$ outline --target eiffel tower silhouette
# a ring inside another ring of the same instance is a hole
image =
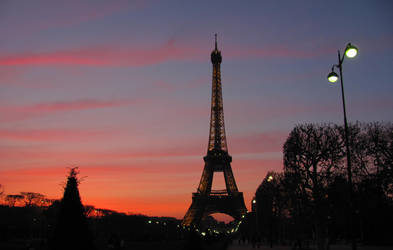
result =
[[[239,220],[247,211],[244,201],[243,193],[238,191],[230,163],[232,162],[232,158],[228,153],[225,130],[221,79],[220,66],[222,59],[221,53],[217,48],[217,34],[215,34],[215,48],[211,54],[211,61],[213,65],[212,90],[212,97],[209,142],[207,154],[204,158],[205,164],[201,179],[197,191],[192,194],[192,204],[183,218],[182,225],[187,226],[193,225],[198,226],[204,216],[215,213],[223,213],[231,216],[235,219]],[[212,185],[214,172],[223,172],[225,181],[226,189],[222,190],[212,190]]]

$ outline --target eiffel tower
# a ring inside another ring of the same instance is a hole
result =
[[[182,225],[187,226],[193,225],[198,226],[204,216],[215,213],[223,213],[231,216],[235,219],[239,220],[247,211],[244,201],[243,193],[238,191],[230,163],[232,162],[232,158],[228,153],[225,131],[224,120],[222,91],[220,67],[222,60],[221,52],[217,48],[217,33],[215,36],[215,48],[211,54],[211,61],[213,65],[212,90],[211,116],[210,123],[210,130],[208,148],[207,154],[204,158],[205,164],[201,179],[197,191],[192,194],[192,204],[183,218]],[[226,189],[222,190],[212,190],[212,185],[214,172],[223,172],[225,181]]]

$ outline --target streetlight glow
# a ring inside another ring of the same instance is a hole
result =
[[[256,202],[255,198],[252,202],[254,205]]]
[[[350,43],[348,43],[347,47],[346,45],[345,55],[349,58],[353,58],[357,55],[358,51],[357,47],[354,46]]]
[[[329,73],[327,77],[329,82],[334,83],[338,80],[338,75],[333,71],[330,73]]]

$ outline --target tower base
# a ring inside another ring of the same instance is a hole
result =
[[[203,217],[215,213],[223,213],[228,215],[232,217],[237,220],[240,220],[247,212],[242,192],[238,192],[230,194],[214,194],[214,192],[206,195],[199,193],[193,193],[192,203],[185,216],[182,222],[183,226],[199,225]]]

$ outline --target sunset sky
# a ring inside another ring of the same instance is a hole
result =
[[[229,152],[233,158],[232,167],[239,190],[244,192],[247,208],[256,189],[269,170],[282,171],[282,146],[291,129],[297,124],[309,122],[323,122],[344,123],[339,85],[330,85],[326,78],[333,64],[337,63],[337,50],[351,42],[359,48],[359,57],[344,62],[343,69],[349,121],[393,121],[393,1],[300,1],[0,1],[0,182],[8,195],[26,191],[39,192],[51,198],[61,198],[68,167],[79,166],[83,179],[80,188],[83,203],[118,211],[182,218],[191,203],[191,193],[196,191],[204,165],[202,157],[206,154],[209,128],[212,68],[210,54],[214,46],[214,33],[218,33],[218,45],[223,57],[221,66],[226,130]],[[224,187],[223,175],[216,174],[212,187],[219,189]]]

